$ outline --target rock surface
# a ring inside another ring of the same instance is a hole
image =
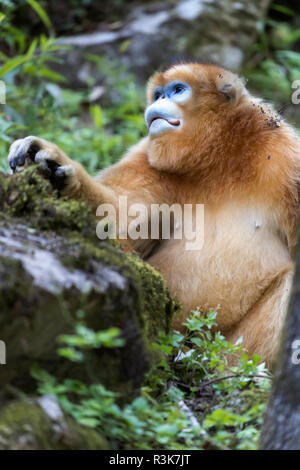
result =
[[[34,166],[22,173],[11,176],[0,174],[0,338],[6,344],[6,365],[0,365],[0,389],[4,391],[6,385],[14,386],[25,392],[34,392],[36,385],[30,373],[31,366],[36,363],[59,378],[79,378],[88,383],[91,379],[119,392],[123,401],[131,398],[138,389],[153,358],[150,345],[160,329],[168,330],[175,304],[169,296],[161,276],[151,267],[134,256],[123,252],[113,242],[101,242],[97,239],[95,230],[96,220],[84,202],[67,201],[51,192],[50,185],[39,176]],[[113,327],[119,327],[126,345],[119,348],[93,350],[87,353],[87,359],[83,364],[68,361],[57,355],[57,335],[71,332],[78,312],[83,312],[87,326],[97,331]]]
[[[209,0],[180,0],[176,2],[152,2],[137,7],[133,6],[128,8],[129,12],[121,22],[103,25],[96,32],[62,38],[60,44],[74,47],[72,51],[60,52],[65,61],[57,69],[68,78],[75,87],[87,82],[92,76],[97,82],[102,78],[98,68],[84,58],[87,53],[104,55],[110,59],[114,59],[120,64],[124,64],[131,71],[136,73],[140,80],[144,82],[153,72],[163,64],[167,65],[175,59],[186,57],[202,61],[212,61],[235,71],[239,71],[246,52],[253,43],[257,34],[257,23],[265,17],[270,0],[226,0],[222,2],[213,2]]]
[[[109,449],[108,443],[100,435],[97,431],[83,427],[74,422],[71,418],[64,415],[54,397],[49,396],[45,396],[40,399],[30,399],[14,401],[1,410],[0,408],[0,450],[105,450]]]

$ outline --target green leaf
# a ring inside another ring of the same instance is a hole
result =
[[[76,362],[80,362],[82,361],[84,357],[82,353],[72,348],[59,348],[57,351],[59,355],[68,359],[71,361]]]
[[[195,344],[199,347],[201,347],[203,345],[203,341],[199,338],[195,337],[196,338],[192,338],[191,341],[191,342]]]
[[[94,428],[98,426],[99,425],[99,421],[97,418],[87,417],[82,417],[78,419],[79,424],[80,424],[87,427]]]
[[[26,54],[26,58],[27,60],[31,58],[33,55],[36,49],[38,42],[37,38],[36,40],[35,38],[31,43],[28,50]]]
[[[47,372],[39,367],[37,364],[34,364],[31,368],[31,373],[32,377],[39,381],[44,382],[49,382],[53,384],[56,382],[56,379]]]
[[[39,71],[39,74],[44,77],[49,79],[55,82],[66,82],[66,78],[62,75],[47,68],[46,67],[42,67]]]
[[[14,69],[28,60],[27,57],[28,56],[18,56],[14,58],[7,61],[4,66],[0,69],[0,77],[2,77],[12,70]]]
[[[94,124],[96,128],[101,129],[103,126],[103,118],[101,109],[99,105],[93,105],[95,106],[91,106],[90,110],[92,117],[93,115]]]
[[[46,12],[39,3],[35,0],[27,0],[27,3],[32,7],[46,27],[50,30],[52,29],[52,25],[50,20]]]
[[[290,16],[294,17],[297,14],[293,10],[283,5],[282,5],[275,4],[271,6],[271,9],[275,10],[279,12],[287,15]]]

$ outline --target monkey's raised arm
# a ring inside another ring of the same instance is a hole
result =
[[[16,141],[11,146],[8,158],[10,166],[14,172],[19,172],[33,163],[39,164],[42,173],[62,195],[75,199],[86,200],[94,210],[101,204],[108,203],[116,205],[118,197],[123,194],[129,196],[137,202],[141,196],[144,203],[147,194],[150,203],[150,193],[145,186],[147,181],[150,186],[152,182],[150,176],[151,170],[147,173],[147,166],[145,155],[145,139],[132,149],[125,158],[108,169],[103,171],[95,178],[88,174],[80,163],[71,159],[55,144],[34,136],[30,136]]]
[[[97,203],[100,204],[106,200],[106,190],[103,191],[105,194],[101,194],[101,187],[97,186],[93,179],[83,168],[79,163],[72,160],[55,144],[38,137],[32,136],[25,137],[27,138],[17,140],[11,145],[8,157],[9,164],[14,172],[20,172],[25,168],[35,163],[39,165],[40,170],[45,177],[50,180],[54,188],[59,190],[63,194],[78,199],[87,199],[93,206]],[[112,194],[107,194],[107,199],[111,198]]]
[[[102,171],[97,177],[93,177],[87,173],[80,163],[70,159],[57,145],[37,137],[30,136],[13,142],[8,158],[10,166],[15,173],[32,164],[39,164],[42,173],[52,184],[54,188],[59,190],[61,194],[67,197],[88,202],[95,214],[100,216],[100,212],[97,213],[97,208],[103,204],[113,206],[116,216],[117,228],[119,223],[119,200],[120,196],[126,197],[126,204],[128,208],[135,203],[143,204],[146,209],[146,225],[148,222],[150,213],[149,208],[152,203],[161,202],[157,173],[148,163],[146,150],[147,146],[145,139],[131,149],[125,157],[119,162],[107,169]],[[152,241],[149,236],[146,240],[131,240],[129,246],[140,252],[144,256],[151,252],[158,240]],[[131,220],[130,216],[126,221],[126,239],[130,237],[127,232],[127,225]],[[122,242],[127,246],[129,243]]]

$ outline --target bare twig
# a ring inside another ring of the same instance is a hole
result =
[[[226,376],[216,378],[206,382],[205,381],[202,385],[201,383],[201,387],[207,386],[220,381],[229,379],[234,378],[243,377],[243,374],[234,374]],[[271,380],[272,378],[273,377],[266,375],[254,374],[249,377],[250,378],[265,378]]]

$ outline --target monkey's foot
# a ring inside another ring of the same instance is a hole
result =
[[[25,137],[27,138],[17,140],[11,145],[8,157],[9,165],[14,173],[22,171],[31,164],[38,164],[38,168],[45,178],[49,180],[55,189],[63,192],[67,192],[79,189],[80,183],[76,173],[76,168],[73,161],[56,145],[43,139],[32,136]]]

